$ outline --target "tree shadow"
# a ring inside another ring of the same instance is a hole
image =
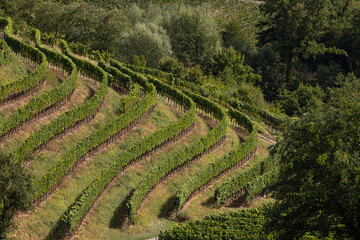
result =
[[[123,227],[127,220],[127,203],[130,199],[135,189],[134,189],[130,191],[130,192],[120,204],[115,211],[112,218],[111,219],[109,225],[110,228],[116,229],[120,229]]]
[[[206,201],[205,201],[200,204],[203,206],[209,208],[218,208],[220,207],[218,203],[217,205],[217,203],[214,196],[209,197]]]
[[[47,236],[46,236],[45,240],[51,240],[58,239],[56,240],[65,239],[65,237],[69,235],[66,226],[66,224],[59,219],[56,224],[51,230]]]
[[[174,211],[176,207],[176,201],[175,203],[176,197],[177,196],[173,195],[161,206],[160,213],[158,214],[158,218],[169,218]]]
[[[226,207],[233,208],[238,208],[242,206],[245,206],[247,202],[246,203],[246,199],[244,195],[243,195],[238,198],[232,201],[226,205]]]

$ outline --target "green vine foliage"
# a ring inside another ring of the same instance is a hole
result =
[[[105,61],[101,60],[99,60],[98,65],[106,71],[108,72],[109,76],[109,85],[110,85],[115,88],[120,88],[127,89],[131,90],[128,96],[125,97],[119,107],[121,112],[125,112],[137,102],[141,95],[141,86],[137,84],[135,84],[131,81],[131,77],[128,75],[123,73],[116,68],[107,65]]]
[[[7,64],[11,61],[12,57],[11,49],[6,43],[4,40],[0,39],[0,67],[1,65],[5,65]]]
[[[67,129],[73,127],[78,122],[82,120],[94,110],[90,109],[85,111],[80,106],[61,115],[50,123],[41,127],[39,131],[36,132],[28,138],[17,148],[12,153],[12,157],[13,161],[22,161],[28,157],[33,151]],[[51,94],[58,93],[59,96],[69,96],[75,88],[77,79],[77,68],[70,58],[42,46],[40,41],[41,35],[39,30],[33,30],[33,34],[37,48],[41,50],[46,55],[48,60],[53,64],[61,67],[68,73],[69,77],[64,80],[63,83],[58,86],[48,93]]]
[[[50,191],[53,186],[60,181],[63,176],[66,175],[73,166],[75,162],[86,155],[91,150],[97,147],[108,140],[116,134],[123,130],[139,118],[155,105],[156,99],[156,91],[155,87],[140,76],[134,80],[144,88],[150,90],[144,98],[123,114],[122,114],[110,123],[104,126],[86,138],[84,139],[68,152],[61,161],[47,172],[42,178],[35,181],[36,191],[34,194],[34,199],[38,198]],[[126,81],[120,85],[127,85]],[[127,81],[128,78],[121,78]],[[117,82],[122,81],[119,78]],[[98,73],[102,73],[101,71],[97,71]]]
[[[264,175],[259,176],[252,181],[246,184],[245,189],[245,195],[247,200],[248,200],[262,193],[265,189],[269,188],[275,184],[278,180],[279,175],[280,171],[280,167],[279,166],[275,166],[263,174]]]
[[[176,224],[171,229],[164,231],[160,231],[159,240],[172,240],[185,239],[189,240],[206,239],[242,240],[255,239],[275,239],[270,236],[265,234],[263,227],[266,221],[265,215],[266,205],[259,208],[247,209],[242,209],[235,212],[225,213],[217,215],[210,215],[201,220],[187,222],[186,224]]]
[[[247,185],[247,184],[266,172],[279,162],[279,153],[276,153],[274,156],[268,157],[254,165],[253,167],[246,170],[237,175],[228,181],[222,183],[219,187],[215,189],[215,194],[214,196],[217,203],[223,204],[240,193],[245,193],[244,189]]]
[[[66,211],[61,220],[67,226],[67,230],[71,232],[76,229],[85,215],[104,188],[114,179],[120,170],[140,157],[154,150],[166,142],[172,139],[187,129],[193,124],[195,117],[195,105],[191,99],[179,91],[165,85],[164,84],[154,79],[152,81],[155,86],[162,86],[162,88],[157,88],[158,92],[165,95],[178,102],[182,102],[189,110],[182,118],[167,127],[152,134],[137,142],[116,158],[114,159],[114,163],[106,170],[102,171],[98,177],[84,190],[76,202]],[[144,77],[128,69],[123,65],[116,61],[112,61],[113,65],[117,66],[131,75],[134,80],[139,79],[138,83],[142,82],[146,83],[148,81]],[[140,103],[144,102],[143,99]],[[153,86],[151,83],[149,86]]]
[[[156,76],[161,78],[165,80],[175,86],[183,88],[202,95],[209,98],[226,107],[230,105],[232,107],[247,114],[253,115],[260,118],[267,124],[274,128],[279,130],[283,130],[286,120],[286,116],[280,116],[259,108],[245,102],[240,101],[236,99],[228,99],[223,96],[214,94],[210,92],[200,85],[192,82],[184,81],[176,77],[172,74],[161,71],[161,70],[127,64],[127,67],[139,72]]]
[[[5,42],[1,41],[0,61],[0,65],[1,65],[9,61],[11,57],[8,46],[16,53],[19,53],[23,56],[32,60],[36,64],[38,65],[36,69],[22,78],[18,80],[5,85],[0,87],[0,103],[2,102],[12,95],[17,94],[25,93],[39,84],[43,81],[47,70],[47,61],[46,57],[42,52],[35,48],[31,46],[20,41],[12,36],[12,20],[9,18],[0,18],[0,29],[3,29]],[[28,120],[29,117],[33,115],[32,112],[26,112],[29,110],[34,111],[35,109],[34,115],[37,111],[36,106],[38,104],[33,103],[33,105],[27,107],[20,110],[6,122],[1,125],[0,130],[0,136],[4,135],[12,129],[17,126],[22,122]],[[23,112],[21,115],[19,111]]]
[[[245,102],[243,102],[233,98],[228,101],[229,105],[234,108],[239,109],[240,109],[244,112],[250,115],[258,116],[267,124],[271,126],[276,129],[283,130],[286,121],[286,117],[284,116],[279,116],[268,112],[264,110],[251,105]]]
[[[256,149],[257,143],[257,134],[256,127],[248,117],[240,112],[230,108],[228,113],[231,118],[235,119],[236,123],[240,125],[245,127],[250,134],[245,142],[241,144],[234,150],[220,158],[217,159],[214,163],[209,165],[205,168],[197,172],[185,181],[180,187],[176,194],[175,200],[176,206],[178,210],[182,208],[183,204],[188,200],[192,193],[218,176],[222,173],[229,169],[233,167],[243,160],[252,153]]]
[[[129,219],[133,220],[135,215],[139,208],[143,200],[147,194],[160,180],[173,171],[188,163],[193,159],[207,151],[210,147],[214,145],[225,136],[227,128],[227,116],[224,110],[220,106],[206,98],[189,92],[183,92],[187,95],[196,103],[198,107],[212,114],[216,118],[220,120],[219,124],[214,128],[205,136],[201,138],[189,146],[185,147],[181,150],[155,166],[147,173],[136,188],[127,204]]]

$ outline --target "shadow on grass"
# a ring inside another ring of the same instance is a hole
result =
[[[203,206],[209,208],[219,208],[219,204],[217,204],[214,196],[209,197],[206,201],[205,201],[200,204]]]
[[[176,197],[177,196],[173,195],[161,206],[160,213],[158,214],[158,218],[166,218],[170,217],[170,216],[175,210],[176,206],[176,202],[175,201]]]
[[[59,219],[56,224],[51,230],[49,234],[46,236],[45,240],[51,240],[58,239],[56,240],[64,239],[68,234],[67,229],[65,223],[60,220],[62,219]]]
[[[226,207],[233,208],[238,208],[245,205],[246,204],[246,200],[245,196],[240,196],[240,197],[232,201],[226,205]]]
[[[134,188],[126,197],[117,208],[114,213],[112,218],[111,219],[109,224],[109,228],[116,229],[120,229],[123,227],[127,220],[127,207],[126,205],[135,190]]]

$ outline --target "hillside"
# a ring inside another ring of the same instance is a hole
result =
[[[29,1],[0,1],[0,239],[7,239],[184,239],[359,239],[359,216],[360,96],[359,61],[359,2],[355,0],[339,1],[222,1],[121,1]]]
[[[267,156],[269,143],[260,137],[255,156],[243,163],[241,158],[226,168],[231,169],[204,188],[189,201],[180,211],[176,211],[175,200],[176,193],[185,180],[217,161],[223,156],[240,147],[246,142],[250,128],[255,128],[250,119],[244,116],[238,120],[232,118],[233,123],[226,128],[227,118],[221,107],[215,104],[211,108],[211,100],[203,99],[189,93],[193,100],[180,91],[170,93],[176,89],[166,84],[167,80],[157,76],[148,75],[141,71],[137,73],[122,65],[117,71],[112,67],[105,67],[112,79],[112,84],[107,89],[100,107],[92,117],[61,130],[52,137],[44,139],[38,147],[34,146],[29,152],[32,156],[22,163],[26,171],[36,181],[55,169],[72,151],[92,137],[94,142],[84,154],[48,193],[36,201],[35,208],[25,213],[17,213],[13,220],[16,226],[8,236],[20,239],[53,239],[72,233],[74,238],[85,239],[142,239],[152,237],[179,221],[201,218],[211,213],[233,211],[239,207],[249,207],[264,201],[260,198],[245,204],[231,204],[225,206],[217,205],[214,200],[214,190],[220,183],[229,179],[247,166],[250,166]],[[40,114],[31,116],[1,139],[1,151],[19,161],[24,161],[14,155],[41,134],[47,127],[60,121],[62,115],[80,107],[90,101],[101,90],[101,84],[92,71],[99,67],[92,65],[93,70],[83,68],[84,65],[77,65],[82,74],[78,74],[75,87],[65,101],[45,110],[40,110]],[[113,166],[114,160],[143,139],[148,138],[164,129],[170,129],[173,124],[177,129],[179,124],[185,117],[187,112],[195,110],[193,101],[197,103],[196,117],[187,124],[181,134],[167,132],[163,134],[171,134],[164,143],[158,142],[162,146],[147,150],[139,157],[134,158],[134,163],[121,168],[109,185],[100,190],[100,194],[77,226],[69,231],[62,221],[64,215],[101,173]],[[200,138],[206,139],[220,124],[225,124],[224,138],[216,138],[201,150],[198,157],[189,156],[186,165],[175,171],[171,170],[169,176],[160,180],[143,200],[133,219],[129,220],[127,203],[135,189],[143,180],[152,168],[177,155],[186,148],[196,147]],[[65,63],[55,61],[63,54],[60,49],[35,44],[47,55],[49,64],[43,82],[40,86],[22,94],[14,95],[11,100],[1,104],[4,123],[21,108],[27,109],[32,100],[40,98],[67,81],[70,75],[65,70]],[[102,139],[94,137],[104,130],[118,119],[123,119],[127,113],[129,118],[134,110],[150,96],[148,80],[155,83],[157,93],[155,98],[156,104],[147,111],[142,110],[140,120],[130,121],[131,125],[120,125]],[[20,58],[14,55],[11,62],[1,69],[2,74],[8,74],[14,83],[40,66],[33,62],[29,65],[27,58]],[[15,61],[24,64],[22,75],[16,74],[21,71],[15,68]],[[88,61],[74,55],[68,55],[77,63]],[[16,36],[12,36],[5,31],[7,38],[20,42]],[[12,48],[20,56],[27,56],[22,51]],[[125,82],[125,78],[133,83],[129,89]],[[269,135],[266,125],[262,124],[261,128]],[[135,86],[140,86],[141,92],[137,95]],[[130,105],[124,110],[124,103],[130,101]],[[4,79],[3,85],[12,83]],[[179,101],[186,98],[188,103]],[[52,55],[60,55],[55,59]]]

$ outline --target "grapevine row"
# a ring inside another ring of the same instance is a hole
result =
[[[178,101],[183,103],[189,111],[180,119],[167,127],[152,134],[137,142],[126,150],[114,160],[114,163],[107,169],[101,172],[101,174],[96,178],[93,181],[82,193],[78,199],[66,212],[61,219],[69,232],[73,232],[79,225],[84,217],[95,201],[104,189],[117,175],[121,170],[131,163],[161,146],[165,143],[179,135],[187,131],[188,128],[194,123],[195,113],[195,105],[192,100],[180,92],[172,89],[168,85],[167,90],[163,85],[164,89],[157,89],[162,94],[170,96],[173,100]],[[140,78],[146,81],[144,77],[133,72],[121,65],[121,69],[124,70],[135,78]],[[120,67],[120,63],[113,61],[112,64]],[[172,91],[172,95],[168,94]],[[160,81],[158,83],[157,84],[161,85]]]
[[[248,200],[263,192],[266,189],[270,187],[276,183],[277,182],[280,171],[280,167],[279,166],[275,166],[263,174],[264,175],[259,176],[250,182],[246,184],[245,189],[245,196],[247,200]]]
[[[40,35],[39,31],[35,31],[35,41],[38,48],[42,50],[41,55],[45,53],[52,63],[56,63],[62,66],[69,73],[69,77],[56,87],[49,91],[42,94],[38,97],[31,99],[28,104],[16,110],[3,124],[0,129],[0,137],[6,134],[17,127],[22,123],[29,120],[30,118],[69,97],[74,91],[77,79],[77,69],[74,63],[69,59],[54,52],[41,47],[40,42],[39,44]],[[12,155],[12,159],[21,161],[36,147],[43,142],[44,139],[50,139],[53,137],[52,132],[46,132],[45,134],[43,129],[41,138],[36,136],[29,141],[24,145],[24,149],[17,149]],[[57,130],[51,125],[53,132]],[[58,125],[55,126],[57,129]],[[46,63],[45,67],[47,67]]]
[[[259,207],[261,208],[247,209],[242,209],[235,212],[225,213],[217,215],[210,215],[201,220],[191,221],[185,224],[176,224],[170,229],[160,233],[159,240],[172,240],[185,239],[189,240],[206,239],[234,239],[238,240],[259,239],[268,239],[264,233],[263,226],[266,221],[264,214],[266,207]]]
[[[208,91],[204,88],[198,84],[182,80],[178,78],[175,78],[173,74],[164,72],[160,70],[143,67],[127,64],[128,67],[136,71],[141,72],[152,75],[157,76],[176,86],[191,90],[191,91],[202,95],[206,97],[211,97],[212,100],[217,102],[225,107],[229,105],[246,113],[251,115],[258,116],[267,124],[276,129],[282,130],[285,121],[286,121],[285,117],[280,116],[276,115],[247,103],[240,101],[236,99],[228,99],[223,96],[216,96]]]
[[[75,125],[80,121],[86,118],[94,109],[84,109],[80,106],[61,115],[57,118],[48,124],[41,127],[38,131],[33,134],[28,138],[17,148],[12,152],[12,157],[13,161],[22,161],[26,159],[34,150],[40,147],[67,129],[71,128]],[[39,30],[34,30],[33,33],[36,46],[46,55],[50,63],[54,65],[61,66],[65,71],[69,73],[69,77],[61,84],[49,93],[56,91],[62,92],[65,94],[74,91],[76,85],[77,77],[77,69],[76,65],[72,62],[70,58],[56,52],[48,49],[42,46],[40,42],[41,36]]]
[[[12,20],[8,18],[0,18],[0,28],[4,30],[4,37],[6,44],[2,42],[1,46],[9,46],[14,52],[19,53],[23,56],[31,59],[35,63],[39,66],[32,72],[28,74],[24,77],[16,81],[10,83],[6,85],[1,86],[0,91],[0,103],[9,98],[26,92],[40,84],[43,80],[45,76],[47,69],[47,60],[45,55],[41,52],[35,48],[31,46],[20,41],[12,36]],[[15,117],[6,123],[10,126],[0,128],[0,136],[6,133],[15,126],[16,126],[22,121],[19,119],[25,119],[28,117],[24,115]],[[11,54],[5,47],[0,57],[6,61],[10,60]],[[23,111],[30,110],[34,110],[32,107],[27,109],[23,109]],[[19,112],[16,114],[20,115]]]
[[[217,104],[201,96],[188,92],[185,93],[192,98],[195,103],[201,108],[211,113],[216,118],[220,120],[219,124],[214,128],[205,136],[201,138],[189,146],[187,146],[175,154],[166,159],[165,161],[158,164],[154,167],[146,174],[138,185],[127,203],[128,213],[129,220],[133,220],[135,215],[144,199],[148,193],[155,186],[165,177],[173,171],[188,163],[192,160],[207,152],[210,148],[224,138],[227,130],[227,116],[224,110]]]
[[[218,159],[212,164],[194,174],[183,183],[180,188],[177,192],[175,197],[175,201],[177,210],[180,210],[184,204],[190,197],[195,191],[229,169],[240,163],[245,161],[249,159],[254,153],[256,149],[257,143],[257,132],[255,126],[250,119],[243,114],[237,111],[230,108],[228,113],[230,118],[234,118],[238,125],[243,125],[250,133],[247,141],[241,144],[234,150],[222,157]]]
[[[49,192],[53,191],[57,184],[69,171],[77,165],[79,160],[83,160],[88,152],[92,150],[96,150],[101,144],[108,143],[113,139],[122,134],[127,130],[130,129],[132,124],[133,124],[145,114],[151,110],[155,104],[156,98],[156,91],[154,86],[142,80],[139,84],[145,84],[141,87],[151,90],[144,98],[127,111],[108,124],[104,126],[86,138],[85,138],[69,151],[59,163],[52,168],[41,178],[35,181],[36,191],[34,195],[34,200]]]
[[[223,204],[227,202],[230,198],[236,198],[239,194],[243,194],[243,190],[247,183],[255,179],[261,175],[277,163],[278,159],[278,154],[273,155],[275,156],[265,158],[265,159],[259,162],[252,167],[243,171],[239,174],[228,181],[222,183],[219,187],[215,189],[215,195],[214,195],[216,202]]]
[[[113,87],[112,88],[116,89],[120,89],[123,91],[127,91],[131,88],[129,95],[124,98],[121,104],[120,108],[122,112],[126,111],[137,102],[140,97],[141,93],[140,89],[141,90],[139,85],[133,83],[130,76],[126,74],[123,73],[116,68],[107,65],[104,61],[100,60],[97,64],[106,71],[108,72],[109,78],[109,85]]]
[[[6,43],[4,40],[0,39],[0,66],[8,64],[11,60],[12,56],[11,49]],[[0,95],[3,95],[3,85],[0,92]],[[1,103],[1,99],[0,101]]]

